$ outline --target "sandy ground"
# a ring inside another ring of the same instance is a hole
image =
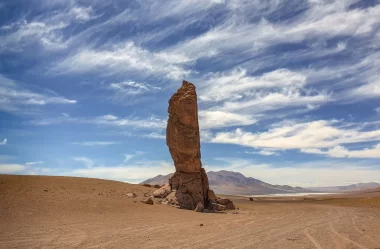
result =
[[[380,248],[380,192],[365,194],[355,194],[350,196],[316,198],[263,200],[250,201],[246,198],[233,197],[239,211],[224,213],[198,213],[191,211],[178,209],[159,204],[149,205],[140,202],[144,195],[153,192],[153,188],[111,181],[81,178],[25,176],[8,176],[0,175],[0,248],[153,248],[304,248]],[[138,194],[136,198],[127,198],[128,191]]]

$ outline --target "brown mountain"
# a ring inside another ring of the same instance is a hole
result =
[[[292,193],[296,193],[309,192],[311,191],[298,187],[293,187],[286,185],[273,185],[259,180],[251,177],[245,177],[243,174],[236,172],[222,170],[217,172],[211,171],[207,173],[209,180],[210,187],[218,194],[239,195],[252,195],[271,194]],[[140,184],[164,184],[168,183],[168,179],[173,175],[169,174],[167,175],[159,175],[155,177],[145,180]]]
[[[357,191],[361,191],[378,188],[380,187],[380,183],[372,182],[368,182],[370,183],[359,183],[346,186],[333,186],[321,187],[317,187],[309,188],[310,190],[322,192],[346,192]]]

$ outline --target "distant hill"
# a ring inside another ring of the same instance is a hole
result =
[[[222,170],[217,172],[211,171],[207,173],[209,180],[210,187],[218,194],[239,195],[253,195],[270,194],[291,193],[295,193],[310,192],[312,191],[297,187],[293,187],[286,185],[273,185],[259,180],[251,177],[245,177],[243,174],[236,172]],[[164,184],[168,183],[168,179],[173,175],[169,174],[167,175],[159,175],[155,177],[145,180],[140,184]]]
[[[346,186],[335,186],[321,187],[317,187],[309,188],[310,190],[322,192],[343,192],[360,191],[372,189],[380,187],[380,183],[372,182],[368,183],[359,183]]]
[[[173,174],[172,172],[171,174],[165,175],[158,175],[152,178],[150,178],[140,183],[141,184],[149,184],[154,185],[156,184],[161,185],[168,184],[169,179]]]

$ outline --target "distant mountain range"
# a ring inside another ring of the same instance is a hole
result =
[[[379,188],[380,184],[375,182],[367,183],[361,183],[344,186],[316,187],[308,188],[294,187],[286,185],[273,185],[251,177],[245,177],[243,174],[236,172],[222,170],[215,172],[213,171],[207,172],[210,186],[217,194],[238,195],[261,195],[272,194],[295,193],[320,192],[326,192],[337,193],[355,191],[361,191],[370,189]],[[174,174],[169,174],[167,175],[161,175],[145,180],[140,184],[158,184],[160,185],[167,184],[169,179]]]
[[[222,170],[217,172],[211,171],[207,173],[209,181],[210,186],[217,194],[238,195],[253,195],[270,194],[293,193],[312,192],[312,191],[298,187],[293,187],[286,185],[273,185],[259,180],[251,177],[245,177],[243,174],[236,172]],[[168,179],[173,175],[169,174],[167,175],[159,175],[155,177],[148,179],[140,184],[160,184],[160,185],[168,183]]]
[[[372,182],[368,183],[359,183],[346,186],[333,186],[323,187],[319,187],[307,188],[314,191],[323,192],[343,192],[360,191],[377,188],[380,187],[380,183]]]

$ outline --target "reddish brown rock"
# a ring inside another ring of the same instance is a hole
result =
[[[225,209],[234,210],[235,208],[235,207],[232,201],[226,198],[217,198],[216,201],[216,203],[223,205],[227,208]]]
[[[199,202],[196,207],[194,211],[197,212],[202,212],[204,209],[204,207],[202,203],[200,202]]]
[[[165,184],[165,185],[153,192],[153,196],[157,198],[164,198],[168,196],[171,192],[171,190],[169,184]]]
[[[209,184],[207,175],[205,171],[202,167],[200,148],[200,140],[198,118],[197,96],[194,85],[184,80],[182,85],[172,97],[169,101],[169,106],[168,110],[169,116],[166,133],[166,142],[175,165],[176,171],[170,179],[169,182],[171,190],[176,190],[175,194],[171,193],[163,202],[172,205],[176,205],[182,208],[195,210],[193,209],[200,203],[205,207],[212,207],[211,202],[215,202],[216,197],[213,191],[209,189]]]
[[[208,196],[209,200],[215,202],[217,197],[216,196],[213,190],[209,189],[208,192]]]
[[[225,206],[221,204],[216,203],[212,203],[211,206],[212,210],[215,211],[219,211],[219,212],[221,211],[225,211],[227,209],[226,206]]]
[[[141,201],[142,202],[146,204],[153,205],[154,204],[153,197],[154,196],[152,196],[148,197],[148,198]]]
[[[169,106],[168,110],[169,116],[166,133],[166,142],[174,162],[175,166],[177,172],[192,173],[199,173],[201,170],[200,140],[198,118],[197,97],[194,85],[184,80],[182,85],[169,101]]]

